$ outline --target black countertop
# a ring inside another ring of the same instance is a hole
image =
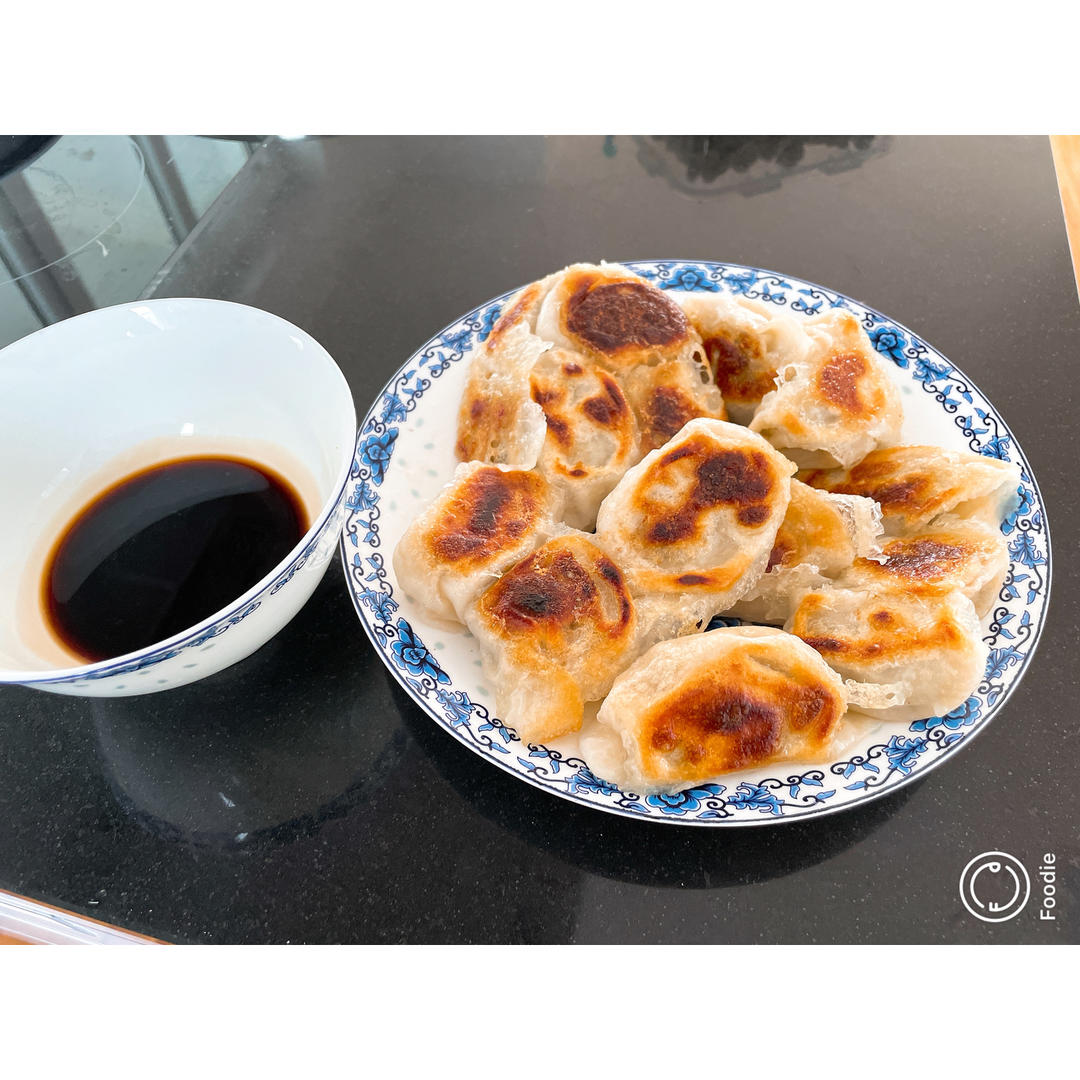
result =
[[[1045,500],[1056,554],[1049,618],[1028,675],[1003,710],[972,744],[923,779],[857,809],[805,822],[742,830],[683,829],[618,818],[553,798],[492,767],[447,736],[399,689],[363,635],[337,562],[295,621],[250,659],[189,688],[133,699],[72,699],[15,687],[0,687],[0,887],[173,942],[1080,942],[1080,786],[1076,737],[1078,574],[1071,557],[1078,521],[1072,403],[1080,314],[1048,142],[1042,138],[865,138],[845,140],[662,140],[620,138],[359,138],[267,140],[156,277],[149,295],[222,297],[268,309],[306,329],[332,353],[350,381],[360,416],[399,364],[436,330],[483,300],[573,261],[671,257],[748,263],[808,279],[854,296],[913,328],[969,373],[1001,411],[1030,459]],[[1035,871],[1044,852],[1057,853],[1057,920],[1039,920],[1036,898],[1017,919],[994,925],[978,922],[959,904],[958,881],[966,862],[985,850],[1007,850]]]

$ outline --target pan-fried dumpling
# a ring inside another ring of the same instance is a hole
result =
[[[810,341],[799,321],[789,314],[759,301],[717,293],[694,292],[677,294],[676,298],[701,338],[706,357],[731,417],[736,422],[748,424],[764,396],[775,389],[778,370],[787,363],[800,361],[806,355]]]
[[[523,326],[531,333],[536,333],[538,318],[542,303],[557,278],[557,274],[549,274],[543,278],[530,283],[511,296],[502,308],[486,342],[488,346],[499,347],[501,337],[514,327]]]
[[[640,364],[621,377],[627,396],[637,419],[643,454],[665,444],[691,420],[700,417],[727,420],[724,398],[713,382],[708,368],[694,356],[666,360],[654,365]]]
[[[466,606],[505,570],[565,527],[558,524],[559,500],[542,476],[532,471],[511,470],[477,462],[460,463],[452,480],[422,515],[410,524],[393,552],[393,565],[398,581],[417,602],[427,619],[463,622]]]
[[[592,770],[627,790],[640,793],[671,792],[715,779],[729,772],[782,760],[819,759],[827,754],[847,705],[843,682],[815,652],[796,638],[777,629],[747,626],[721,629],[656,644],[618,677],[597,715],[599,726],[615,734],[605,747],[594,737],[581,745]]]
[[[691,420],[676,437],[631,469],[602,504],[597,519],[597,543],[606,549],[624,571],[636,600],[651,599],[653,607],[677,614],[683,627],[723,610],[751,589],[764,570],[789,502],[790,478],[796,467],[760,437],[739,426],[711,419]]]
[[[497,714],[525,742],[544,741],[577,731],[582,725],[584,703],[603,698],[616,675],[636,655],[638,619],[622,574],[609,557],[582,534],[568,534],[549,541],[505,573],[479,597],[467,614],[467,626],[481,646],[485,673],[495,687]]]
[[[802,325],[811,343],[804,357],[790,360],[778,370],[779,385],[763,399],[749,426],[803,467],[852,466],[878,447],[893,445],[899,438],[903,417],[899,391],[854,314],[838,310],[807,319]]]
[[[880,510],[874,501],[862,497],[821,492],[793,479],[789,506],[777,533],[765,571],[749,594],[730,609],[729,614],[754,622],[774,622],[780,625],[791,615],[798,597],[808,589],[827,582],[852,566],[855,560],[876,567],[863,556],[876,556],[881,528]]]
[[[935,446],[898,446],[874,451],[851,469],[810,470],[799,477],[807,483],[822,490],[867,496],[880,503],[885,531],[890,535],[903,535],[922,529],[937,516],[948,513],[964,518],[998,525],[1017,500],[1020,477],[1018,465],[966,451],[948,450]]]
[[[537,359],[552,346],[533,332],[540,304],[553,279],[549,277],[528,285],[511,298],[480,349],[470,362],[468,378],[459,411],[456,451],[459,460],[506,464],[527,470],[535,465],[542,449],[547,431],[542,409],[533,401],[530,391],[530,376]]]
[[[576,264],[555,275],[541,306],[536,324],[536,333],[543,339],[590,356],[616,372],[625,371],[641,363],[655,363],[665,359],[701,355],[701,344],[682,310],[665,292],[625,267],[617,264]]]
[[[537,469],[564,497],[564,522],[575,529],[592,530],[600,503],[627,470],[641,457],[636,420],[615,376],[582,356],[556,347],[543,355],[534,367],[530,378],[532,399],[542,408],[548,428]]]
[[[784,628],[812,646],[845,680],[850,707],[871,716],[902,722],[942,715],[962,704],[977,687],[984,673],[988,652],[973,603],[959,591],[928,596],[899,589],[827,587],[806,593]]]
[[[1010,562],[1007,543],[999,528],[983,523],[945,515],[926,528],[909,536],[891,539],[884,545],[877,559],[860,558],[837,580],[840,586],[859,588],[875,587],[896,588],[923,594],[940,593],[958,589],[972,601],[980,618],[987,614],[993,606],[1007,575]]]

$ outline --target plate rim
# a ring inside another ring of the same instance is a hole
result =
[[[843,292],[803,278],[743,263],[687,258],[613,259],[607,265],[621,265],[637,272],[639,267],[688,265],[721,270],[743,270],[782,282],[787,278],[850,303],[923,344],[948,363],[951,374],[958,376],[993,408],[996,421],[1009,438],[1016,460],[1034,491],[1042,517],[1042,532],[1046,547],[1044,595],[1038,620],[1027,642],[1028,648],[1012,681],[977,724],[961,740],[937,749],[935,755],[887,785],[883,784],[845,801],[831,804],[817,803],[794,815],[763,813],[756,816],[704,818],[672,814],[635,813],[620,805],[584,799],[570,791],[540,783],[532,772],[520,771],[498,757],[485,754],[481,747],[457,734],[408,683],[403,672],[391,663],[386,649],[376,640],[353,586],[346,541],[352,511],[346,514],[339,539],[339,548],[348,594],[364,633],[387,670],[422,712],[454,741],[468,748],[484,761],[539,790],[579,806],[625,818],[657,824],[717,828],[764,827],[821,818],[861,807],[887,796],[923,778],[965,746],[993,722],[1025,678],[1040,641],[1048,615],[1053,583],[1052,540],[1045,500],[1026,454],[998,407],[964,371],[928,341],[905,324]],[[358,460],[366,428],[394,383],[427,351],[436,347],[455,326],[477,321],[480,312],[506,300],[532,282],[526,282],[486,300],[447,323],[408,356],[383,385],[360,421],[354,446],[353,467]],[[814,768],[828,769],[833,762],[812,763]],[[568,758],[561,761],[568,763],[584,759]],[[542,745],[521,741],[524,747]],[[354,479],[351,470],[345,486]]]

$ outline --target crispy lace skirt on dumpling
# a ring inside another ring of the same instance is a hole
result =
[[[749,426],[803,467],[852,466],[878,447],[893,445],[899,437],[903,419],[900,394],[887,367],[878,356],[856,317],[848,312],[836,311],[806,319],[802,326],[811,343],[804,357],[786,362],[778,371],[779,385],[763,399]]]
[[[636,793],[671,792],[716,779],[731,771],[792,759],[816,760],[828,754],[847,704],[843,683],[815,651],[796,638],[777,629],[745,626],[717,630],[656,644],[618,677],[597,715],[598,724],[582,737],[582,750],[595,773]]]
[[[815,649],[845,680],[851,708],[878,718],[904,722],[943,715],[962,704],[976,690],[984,674],[988,652],[973,603],[959,590],[929,596],[896,588],[850,588],[826,587],[805,593],[785,628]]]
[[[765,572],[745,598],[734,605],[727,613],[749,621],[782,624],[791,616],[798,598],[808,589],[826,583],[851,567],[855,561],[866,562],[878,553],[881,530],[880,508],[872,500],[862,497],[821,492],[793,479],[791,483],[791,500],[775,539]]]
[[[683,631],[723,610],[747,593],[764,571],[789,502],[790,477],[796,468],[760,437],[737,425],[709,419],[694,419],[677,436],[629,471],[605,500],[598,515],[596,542],[607,550],[626,574],[634,598],[657,614],[667,609],[673,621],[666,636]]]
[[[479,597],[467,613],[467,626],[480,645],[485,673],[495,691],[497,715],[526,742],[544,741],[577,731],[582,725],[584,703],[603,699],[616,675],[633,659],[639,646],[636,609],[618,566],[586,535],[571,533],[551,540],[511,568]]]
[[[775,389],[778,370],[786,363],[802,361],[811,343],[799,320],[786,312],[761,302],[720,293],[691,292],[675,294],[677,300],[702,340],[704,352],[732,420],[744,424],[749,423],[763,398]]]
[[[800,474],[800,479],[822,490],[867,496],[880,503],[885,531],[890,535],[904,535],[920,530],[941,514],[998,525],[1017,501],[1020,472],[1018,465],[968,451],[949,450],[930,445],[906,445],[873,451],[851,469],[808,470]]]
[[[459,464],[453,479],[426,510],[411,523],[394,550],[393,565],[398,582],[417,603],[426,618],[441,622],[464,621],[464,611],[478,594],[515,563],[552,536],[566,530],[558,521],[562,509],[559,497],[539,473],[473,462]]]

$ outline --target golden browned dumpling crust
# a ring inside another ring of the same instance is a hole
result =
[[[430,553],[438,561],[474,567],[484,565],[532,529],[547,508],[547,490],[542,478],[532,471],[505,471],[495,467],[485,467],[476,470],[446,498],[438,522],[423,536]]]
[[[526,286],[511,298],[490,331],[485,346],[488,351],[498,350],[513,328],[523,326],[532,333],[540,304],[550,286],[551,276]]]
[[[506,464],[527,470],[535,465],[542,448],[546,431],[543,414],[530,395],[530,376],[535,364],[552,345],[533,332],[540,304],[554,278],[550,277],[530,284],[511,297],[485,342],[470,362],[468,378],[459,411],[456,453],[459,460]]]
[[[543,355],[534,367],[530,378],[531,396],[543,411],[548,432],[536,467],[564,497],[564,519],[569,526],[590,531],[595,525],[596,513],[601,502],[626,470],[641,457],[637,424],[632,411],[614,375],[582,356],[556,347]]]
[[[990,611],[1002,587],[1009,568],[1008,543],[998,527],[946,515],[927,528],[909,536],[889,540],[875,559],[859,558],[839,580],[840,585],[858,587],[869,586],[892,587],[928,595],[958,589],[972,601],[980,618]]]
[[[934,594],[889,587],[846,588],[829,586],[805,593],[785,627],[813,648],[846,680],[852,707],[874,716],[904,721],[944,714],[964,702],[981,680],[987,654],[973,603],[959,590]]]
[[[694,419],[675,438],[630,470],[600,507],[596,539],[626,571],[634,597],[660,597],[696,620],[716,613],[748,591],[763,572],[789,501],[791,464],[759,437],[741,427],[711,419]]]
[[[941,514],[948,513],[998,526],[1016,496],[1020,477],[1017,465],[967,451],[946,450],[937,446],[911,445],[875,450],[850,469],[820,469],[803,471],[798,478],[810,485],[824,490],[866,496],[880,503],[885,531],[892,536],[918,531]]]
[[[703,348],[721,391],[727,399],[744,404],[755,404],[775,387],[776,369],[765,359],[760,340],[744,332],[736,332],[730,336],[719,335],[703,338]]]
[[[689,338],[688,323],[680,308],[665,297],[660,291],[641,280],[609,281],[600,273],[580,272],[570,282],[571,293],[566,302],[564,327],[567,334],[612,360],[645,349],[681,343]]]
[[[540,337],[591,356],[618,373],[642,363],[654,363],[663,359],[700,353],[700,341],[680,307],[659,288],[626,268],[615,264],[601,265],[577,264],[555,275],[538,314],[535,331]]]
[[[851,496],[833,496],[815,490],[796,480],[791,480],[791,501],[784,519],[779,528],[767,568],[770,572],[812,562],[825,572],[839,572],[851,564],[862,547],[870,546],[877,533],[873,523],[877,515],[871,502]]]
[[[665,360],[655,365],[642,364],[623,375],[622,380],[629,401],[633,408],[639,428],[642,454],[664,445],[677,434],[690,420],[701,417],[726,421],[727,415],[724,400],[703,365],[696,358]]]
[[[762,400],[749,426],[801,465],[853,465],[877,447],[893,445],[899,437],[903,416],[899,392],[855,315],[839,311],[809,318],[801,325],[810,343],[805,356],[782,363],[778,371],[779,385]]]
[[[671,790],[710,780],[728,772],[796,757],[812,759],[824,755],[847,706],[841,679],[806,644],[780,630],[761,627],[726,628],[657,644],[621,675],[598,713],[598,721],[618,734],[623,748],[622,760],[609,763],[613,777],[639,792]]]
[[[393,565],[399,581],[430,617],[445,621],[461,620],[466,606],[504,570],[564,527],[557,524],[558,500],[542,476],[533,471],[513,470],[475,462],[459,464],[455,477],[430,506],[404,533],[393,554]]]
[[[398,582],[430,621],[464,624],[478,643],[496,714],[526,742],[548,742],[573,734],[563,748],[630,792],[674,791],[769,762],[826,760],[868,716],[893,722],[942,715],[963,702],[980,683],[988,654],[978,620],[992,609],[1008,571],[1010,553],[999,523],[1016,498],[1020,468],[993,458],[931,446],[897,446],[903,422],[900,387],[856,316],[840,307],[804,319],[768,303],[716,293],[667,291],[622,265],[579,263],[530,284],[510,298],[469,364],[458,415],[455,479],[404,534],[392,557]],[[704,631],[716,613],[772,625]]]
[[[485,670],[495,687],[499,716],[527,742],[553,738],[580,729],[584,702],[602,699],[618,671],[629,662],[637,643],[637,613],[622,573],[606,553],[581,534],[570,534],[551,540],[509,570],[481,595],[467,616],[467,626],[482,646]]]
[[[778,530],[764,573],[747,596],[729,609],[729,614],[755,622],[783,624],[792,613],[798,597],[809,588],[824,584],[846,571],[860,555],[877,557],[881,529],[880,510],[872,500],[856,496],[823,492],[791,479],[791,502]]]

